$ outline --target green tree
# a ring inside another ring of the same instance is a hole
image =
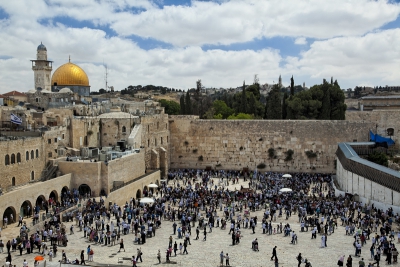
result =
[[[283,97],[282,106],[282,119],[286,119],[287,117],[287,102],[288,96],[287,92],[285,92]]]
[[[261,95],[260,92],[260,85],[257,83],[251,85],[246,88],[246,91],[252,93],[257,101],[258,100],[259,100]]]
[[[243,82],[243,85],[241,97],[241,107],[240,111],[243,113],[246,113],[247,111],[247,99],[245,87],[245,82]]]
[[[236,115],[232,115],[228,117],[228,120],[250,120],[254,118],[251,114],[240,113]]]
[[[181,110],[181,108],[179,104],[174,101],[164,100],[166,99],[162,99],[158,101],[160,102],[161,106],[165,108],[165,113],[171,115],[179,115]]]
[[[226,103],[224,101],[220,100],[214,100],[212,108],[214,109],[214,113],[216,114],[220,114],[223,116],[221,117],[225,119],[227,118],[234,113],[234,110],[228,107]]]
[[[332,86],[329,84],[324,80],[324,82],[321,87],[321,90],[322,88],[324,94],[323,96],[321,110],[318,119],[323,120],[330,120],[331,108],[330,89]]]
[[[186,115],[185,102],[185,98],[183,93],[180,98],[180,114],[184,115],[185,113]]]
[[[185,99],[185,114],[188,115],[192,115],[192,111],[193,109],[190,96],[189,91],[187,91]]]
[[[294,95],[294,83],[293,74],[291,78],[290,92],[293,97]]]
[[[345,103],[345,95],[343,91],[341,89],[336,79],[332,86],[330,89],[330,94],[331,108],[330,119],[333,120],[345,120],[345,114],[347,107]]]
[[[282,118],[282,107],[281,98],[280,87],[278,84],[274,85],[271,91],[268,96],[267,107],[267,119],[274,120],[278,120]]]
[[[386,154],[382,152],[376,151],[374,151],[374,152],[369,155],[368,154],[367,160],[368,160],[377,164],[388,167],[388,158]]]

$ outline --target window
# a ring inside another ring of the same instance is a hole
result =
[[[62,134],[62,139],[65,139],[65,134]]]
[[[39,103],[40,103],[40,98],[36,98],[36,102]]]
[[[36,149],[36,158],[39,158],[39,151],[40,150]]]
[[[155,138],[155,146],[157,146],[157,138]]]
[[[31,150],[31,159],[34,159],[34,152],[35,151]]]
[[[29,159],[29,151],[26,151],[26,161],[30,160]]]
[[[57,141],[57,138],[54,138],[54,142],[57,143],[58,139]]]
[[[163,143],[163,137],[161,137],[161,146]]]
[[[167,137],[167,144],[168,142],[168,135]]]
[[[20,163],[21,161],[21,154],[19,153],[17,153],[17,163]]]
[[[31,180],[34,180],[34,171],[32,171],[31,174]]]
[[[52,156],[52,152],[49,152],[48,155],[49,158],[53,157]]]
[[[48,144],[51,144],[51,139],[48,139]]]
[[[12,177],[11,183],[13,187],[14,185],[15,187],[15,177]]]
[[[150,140],[148,138],[148,145],[147,145],[149,148],[150,144]]]
[[[122,133],[126,133],[126,127],[124,125],[122,128]]]
[[[15,154],[12,154],[11,157],[11,164],[15,164]]]
[[[10,159],[8,153],[5,157],[5,165],[9,165],[10,163]]]

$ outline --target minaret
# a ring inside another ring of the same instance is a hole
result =
[[[282,79],[280,74],[279,78],[279,82],[278,80],[279,87],[282,87]]]
[[[32,64],[32,69],[34,72],[34,89],[41,88],[42,90],[46,90],[51,91],[51,81],[52,61],[47,61],[47,50],[45,46],[42,43],[38,46],[37,51],[37,59],[35,60],[31,60]]]

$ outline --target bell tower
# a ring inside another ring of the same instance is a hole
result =
[[[37,59],[35,60],[31,60],[32,64],[32,69],[34,72],[34,89],[36,90],[39,88],[43,89],[41,90],[46,90],[51,91],[51,81],[52,61],[47,61],[47,49],[42,43],[38,46],[37,51]]]

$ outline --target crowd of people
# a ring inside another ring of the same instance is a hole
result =
[[[195,229],[195,239],[200,239],[199,234],[203,233],[202,241],[207,242],[207,235],[212,233],[214,228],[229,229],[228,233],[231,237],[233,246],[238,246],[243,236],[249,233],[271,235],[279,235],[290,240],[291,244],[296,245],[299,237],[290,224],[284,221],[294,216],[302,232],[311,232],[311,239],[321,237],[321,248],[327,248],[329,237],[335,234],[336,227],[344,227],[349,238],[354,238],[355,257],[359,256],[363,247],[370,240],[371,259],[378,265],[385,254],[388,265],[397,261],[398,252],[395,243],[395,224],[399,222],[399,216],[390,209],[383,211],[371,205],[367,205],[352,200],[350,196],[335,196],[331,174],[294,173],[289,177],[283,178],[281,173],[263,172],[184,170],[173,170],[168,173],[168,180],[155,189],[150,189],[145,195],[154,198],[154,203],[145,204],[134,198],[130,198],[124,205],[113,204],[106,207],[104,198],[90,198],[81,209],[76,211],[66,220],[76,220],[69,228],[69,234],[75,234],[74,228],[78,228],[89,243],[111,246],[118,245],[120,251],[125,249],[123,236],[132,234],[132,239],[138,246],[136,255],[132,255],[132,263],[135,267],[138,261],[142,262],[142,246],[146,247],[146,239],[154,237],[164,221],[170,221],[179,241],[174,241],[171,235],[165,242],[165,261],[170,262],[172,257],[182,254],[190,254],[188,247],[191,243],[192,229]],[[68,230],[55,215],[51,221],[47,222],[34,233],[28,233],[26,225],[22,225],[20,235],[13,240],[8,241],[6,246],[11,263],[11,253],[17,249],[31,253],[35,247],[45,255],[55,257],[59,246],[68,246]],[[63,250],[61,260],[67,263],[86,264],[84,252],[74,260],[69,259]],[[66,204],[79,201],[76,190],[62,196],[62,202]],[[353,256],[344,254],[337,261],[338,266],[353,266]],[[220,252],[220,263],[229,266],[231,260],[228,253]],[[311,262],[300,254],[297,258],[299,266],[304,263],[306,267],[311,267]],[[93,261],[94,249],[89,245],[86,249],[87,261]],[[275,245],[270,259],[279,267],[279,261]],[[260,245],[258,238],[254,238],[251,244],[252,249],[257,252]],[[160,263],[163,258],[160,249],[155,257]],[[292,189],[285,193],[279,192],[283,187]],[[367,266],[362,264],[363,259],[359,259],[359,266]],[[397,234],[400,243],[400,233]],[[256,214],[263,214],[259,218]]]

